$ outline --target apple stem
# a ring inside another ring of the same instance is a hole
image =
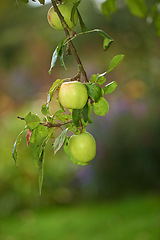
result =
[[[80,78],[81,72],[79,72],[72,78],[70,78],[70,81],[80,81]]]
[[[71,48],[76,60],[78,64],[78,66],[84,78],[85,83],[86,82],[89,82],[87,75],[80,58],[74,45],[70,39],[69,44],[68,53],[69,51],[70,53],[69,48]],[[60,20],[65,32],[67,38],[71,38],[70,37],[69,31],[73,35],[75,34],[69,27],[65,21],[63,16],[59,10],[57,6],[56,0],[51,0],[53,6],[55,11],[57,14]]]

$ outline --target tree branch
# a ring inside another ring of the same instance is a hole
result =
[[[69,32],[71,32],[73,36],[73,34],[75,34],[68,26],[64,19],[63,15],[62,15],[57,6],[56,1],[57,0],[51,0],[53,6],[55,11],[57,14],[60,20],[65,32],[66,37],[69,38],[70,38],[70,36]],[[84,78],[85,83],[86,82],[89,82],[88,79],[86,72],[84,69],[83,65],[78,54],[76,49],[72,42],[73,41],[69,41],[69,47],[71,48],[74,55],[79,66],[80,71],[81,71]]]
[[[56,123],[52,124],[51,122],[41,123],[39,124],[42,125],[43,125],[47,127],[48,128],[56,127],[60,127],[69,123],[72,123],[74,121],[72,120],[68,120],[68,121],[60,123]]]
[[[68,120],[68,121],[60,123],[56,123],[52,124],[51,122],[41,123],[38,124],[41,125],[48,127],[47,128],[57,127],[57,128],[67,124],[70,123],[74,122],[72,121],[74,120]],[[21,117],[17,116],[18,119],[26,121],[25,120],[25,119]]]

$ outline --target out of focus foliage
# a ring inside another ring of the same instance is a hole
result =
[[[121,65],[108,75],[108,81],[118,81],[117,91],[106,99],[110,105],[110,109],[106,118],[96,117],[96,124],[88,129],[96,139],[98,148],[96,159],[87,167],[73,165],[61,150],[54,158],[52,150],[49,146],[45,155],[44,182],[41,199],[38,192],[37,170],[33,162],[33,157],[26,145],[25,136],[22,140],[23,144],[18,150],[20,162],[18,170],[14,164],[11,155],[13,144],[17,135],[24,126],[23,121],[16,119],[16,115],[25,116],[29,110],[38,114],[46,99],[46,94],[55,79],[74,76],[77,70],[73,56],[67,57],[67,72],[57,63],[52,75],[48,74],[52,53],[63,34],[52,29],[47,22],[46,15],[50,5],[45,5],[38,8],[32,8],[28,5],[19,2],[17,8],[12,0],[1,1],[0,8],[0,111],[1,115],[0,122],[0,162],[0,215],[6,215],[17,209],[28,208],[35,208],[57,204],[67,204],[89,198],[93,199],[114,197],[136,193],[149,192],[159,192],[160,188],[160,124],[160,110],[159,106],[160,96],[160,40],[157,36],[152,25],[148,25],[143,19],[133,17],[125,7],[121,8],[112,17],[111,21],[106,20],[96,6],[93,1],[82,1],[81,11],[88,29],[101,28],[111,36],[115,41],[107,53],[103,52],[101,42],[98,46],[98,36],[88,35],[77,38],[75,44],[84,64],[86,70],[89,77],[96,72],[103,73],[115,53],[124,54],[125,58]],[[58,107],[54,105],[53,112]]]
[[[50,240],[59,238],[62,240],[76,239],[77,240],[86,240],[90,239],[95,240],[99,239],[114,240],[130,240],[141,239],[148,240],[146,239],[158,240],[160,234],[159,221],[158,221],[160,212],[159,203],[160,198],[157,196],[143,196],[139,197],[134,197],[116,202],[92,202],[79,205],[65,206],[67,207],[57,206],[41,211],[24,210],[9,218],[0,219],[0,238],[5,240],[10,239],[29,239],[34,240],[45,239]]]
[[[153,23],[156,29],[158,35],[160,36],[160,2],[156,0],[152,1],[142,0],[126,0],[122,1],[114,0],[107,0],[103,2],[102,7],[102,13],[108,17],[110,17],[112,13],[114,13],[118,10],[127,6],[130,12],[135,16],[141,18],[145,18],[148,23],[149,24]]]

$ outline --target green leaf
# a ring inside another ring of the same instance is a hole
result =
[[[105,38],[103,42],[103,48],[105,51],[108,50],[108,49],[112,43],[114,41],[109,38]]]
[[[73,123],[78,127],[79,126],[80,116],[81,118],[82,109],[73,109],[72,114]]]
[[[53,129],[52,128],[48,129],[45,126],[41,125],[43,126],[39,126],[33,130],[30,140],[30,145],[28,146],[32,149],[32,153],[33,153],[36,165],[38,167],[39,171],[39,177],[38,175],[39,183],[39,192],[41,196],[42,185],[43,183],[43,173],[44,157],[44,153],[47,142],[50,138],[53,131]]]
[[[95,74],[91,76],[90,81],[91,83],[95,83],[97,80],[98,75],[96,74]]]
[[[57,79],[53,84],[49,91],[50,98],[50,102],[53,98],[54,92],[57,90],[64,81],[64,79]]]
[[[100,29],[94,29],[93,31],[97,32],[102,36],[107,39],[110,39],[114,41],[109,35],[102,30]]]
[[[38,138],[38,131],[39,125],[37,128],[33,129],[29,142],[29,143],[33,143],[37,142]]]
[[[77,161],[73,156],[70,151],[69,148],[69,137],[66,137],[64,144],[64,150],[66,154],[74,164],[83,165],[87,165],[90,163],[85,163]]]
[[[64,62],[64,48],[62,47],[59,52],[59,59],[61,66],[65,68],[67,71],[67,69]]]
[[[66,114],[62,111],[64,110],[59,110],[54,114],[53,118],[57,120],[59,120],[63,122],[68,121],[72,119],[72,114]]]
[[[83,33],[87,31],[87,28],[83,20],[79,11],[78,10],[77,8],[78,17],[81,29]]]
[[[91,84],[92,83],[96,83],[100,85],[102,85],[106,80],[106,78],[105,77],[100,75],[101,74],[95,74],[97,75],[92,75],[90,79]]]
[[[50,68],[48,72],[50,74],[53,72],[51,71],[53,67],[54,67],[56,62],[58,58],[59,50],[58,52],[59,48],[59,45],[58,45],[53,53],[52,57],[51,64]],[[62,47],[62,46],[61,45],[61,47]]]
[[[82,114],[85,124],[88,120],[88,109],[89,111],[88,106],[88,101],[84,107],[83,106],[82,112]]]
[[[33,128],[32,134],[30,139],[30,143],[36,143],[36,152],[37,150],[37,146],[40,146],[49,133],[48,129],[44,126],[43,125],[39,125],[39,126],[34,129]]]
[[[80,130],[78,129],[77,128],[74,124],[75,123],[69,123],[65,125],[69,130],[68,131],[76,133],[76,132]]]
[[[64,41],[66,40],[64,38],[58,45],[53,53],[51,61],[51,65],[49,71],[48,71],[50,75],[53,67],[54,67],[59,55],[60,55],[62,59],[62,53],[63,49],[62,51]]]
[[[18,167],[17,162],[17,144],[18,146],[21,141],[21,137],[23,133],[24,133],[27,128],[27,125],[20,133],[17,137],[13,147],[12,154],[12,156],[14,160],[17,167]]]
[[[37,127],[40,123],[41,120],[40,119],[36,114],[32,114],[30,111],[24,118],[26,122],[27,126],[30,130],[32,130]]]
[[[105,115],[109,110],[109,105],[105,98],[101,97],[97,103],[93,103],[93,110],[96,115],[105,116]]]
[[[39,183],[39,193],[41,196],[43,181],[43,176],[44,160],[44,154],[46,145],[48,140],[49,140],[50,136],[51,135],[48,135],[44,138],[43,139],[39,145],[37,145],[36,152],[36,156],[38,159],[38,165],[37,163],[39,171],[38,177]],[[35,143],[34,146],[36,146]]]
[[[49,110],[46,106],[46,104],[44,104],[41,109],[41,111],[43,115],[48,115],[49,113],[50,115]]]
[[[108,94],[113,92],[116,88],[118,84],[116,83],[118,82],[114,81],[108,84],[103,88],[104,92],[104,94]]]
[[[61,109],[60,109],[56,111],[52,117],[52,119],[54,119],[61,120],[58,118],[60,118],[62,113],[63,113],[65,112]]]
[[[82,30],[82,32],[78,34],[77,34],[72,38],[71,39],[72,40],[76,38],[78,36],[82,34],[85,34],[97,32],[102,36],[104,37],[103,48],[105,50],[107,50],[110,46],[114,40],[107,34],[102,30],[100,29],[96,29],[88,31],[86,30],[86,26],[85,26],[79,13],[78,10],[77,10],[79,18],[80,23]],[[67,40],[64,45],[65,45],[69,42]],[[65,39],[68,40],[69,40],[69,39]]]
[[[125,0],[126,3],[131,13],[136,16],[142,18],[146,17],[147,12],[147,8],[146,1],[144,0]]]
[[[47,101],[45,105],[47,106],[45,108],[43,104],[43,112],[48,114],[49,112],[49,106],[50,102],[53,98],[55,92],[60,86],[60,85],[65,81],[61,79],[57,79],[53,84],[49,91],[49,92],[47,96]]]
[[[59,104],[59,105],[61,109],[61,111],[62,109],[64,113],[65,111],[65,110],[61,103],[60,102],[58,96],[56,99]]]
[[[103,76],[97,76],[97,78],[96,83],[100,85],[101,85],[106,82],[106,78]]]
[[[38,175],[39,183],[39,191],[40,195],[41,195],[43,180],[43,173],[44,157],[44,153],[47,142],[50,138],[51,137],[53,132],[53,128],[49,128],[49,129],[42,125],[40,125],[32,131],[32,134],[30,140],[29,148],[31,148],[32,152],[33,153],[36,165],[38,167],[39,171],[39,177]]]
[[[39,170],[38,178],[39,182],[39,193],[41,196],[43,181],[43,177],[44,173],[43,175],[44,163],[44,147],[43,145],[41,152],[39,156],[39,162],[38,166]]]
[[[71,23],[72,21],[75,25],[74,20],[75,11],[77,11],[77,8],[81,1],[82,0],[78,1],[75,3],[74,3],[71,13],[71,18],[70,16]]]
[[[63,145],[66,137],[67,136],[68,128],[66,129],[65,130],[61,132],[61,134],[57,137],[52,145],[52,146],[54,150],[54,156],[57,152],[57,150],[58,152]]]
[[[102,10],[102,13],[108,17],[110,17],[111,13],[116,12],[116,0],[107,0],[103,3],[102,4],[102,8],[101,6]]]
[[[102,30],[100,29],[95,29],[95,31],[96,31],[102,36],[105,38],[103,44],[103,49],[106,50],[108,49],[114,40],[107,34]]]
[[[102,91],[100,86],[94,83],[86,83],[87,91],[88,91],[88,95],[96,102],[100,99],[101,96],[102,98]]]
[[[111,70],[112,70],[123,60],[124,56],[125,55],[120,54],[122,55],[118,55],[114,56],[110,63],[109,67],[107,71],[108,74]]]
[[[96,78],[96,84],[97,83],[101,85],[102,84],[107,80],[104,78],[104,74],[105,75],[115,68],[123,59],[124,57],[124,55],[120,54],[122,55],[117,55],[113,57],[110,63],[108,70],[101,74],[93,75],[92,74],[93,78],[92,76],[91,79],[92,82],[95,81]],[[96,75],[97,76],[97,80],[96,77]]]
[[[31,143],[35,144],[35,148],[32,144],[31,148],[32,148],[34,153],[36,153],[35,155],[36,161],[37,159],[37,155],[39,159],[39,152],[38,147],[41,146],[45,139],[50,137],[51,133],[53,132],[53,128],[47,128],[47,127],[43,125],[39,125],[39,126],[34,129],[33,128],[32,134],[30,139],[30,143]]]
[[[102,30],[100,29],[96,29],[93,31],[96,31],[102,36],[105,38],[103,44],[103,48],[104,50],[108,50],[108,49],[114,40],[107,34]]]

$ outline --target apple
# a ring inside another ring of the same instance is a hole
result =
[[[86,163],[90,161],[95,157],[96,153],[96,143],[94,138],[91,134],[87,132],[83,132],[83,133],[76,135],[72,135],[69,141],[69,149],[72,155],[77,161],[81,162]]]
[[[64,108],[73,109],[82,109],[85,105],[87,101],[88,97],[86,86],[82,83],[77,81],[72,81],[63,83],[62,84],[60,87],[58,95],[60,103],[61,103]]]
[[[58,7],[59,10],[63,16],[65,21],[71,30],[77,23],[78,17],[77,9],[75,12],[74,15],[74,21],[72,22],[70,18],[71,18],[71,14],[73,6],[73,4],[71,3],[65,2],[67,3],[59,4]],[[53,6],[49,9],[47,17],[48,19],[49,24],[54,28],[58,30],[63,30],[63,27],[59,18],[57,14],[54,10]]]

